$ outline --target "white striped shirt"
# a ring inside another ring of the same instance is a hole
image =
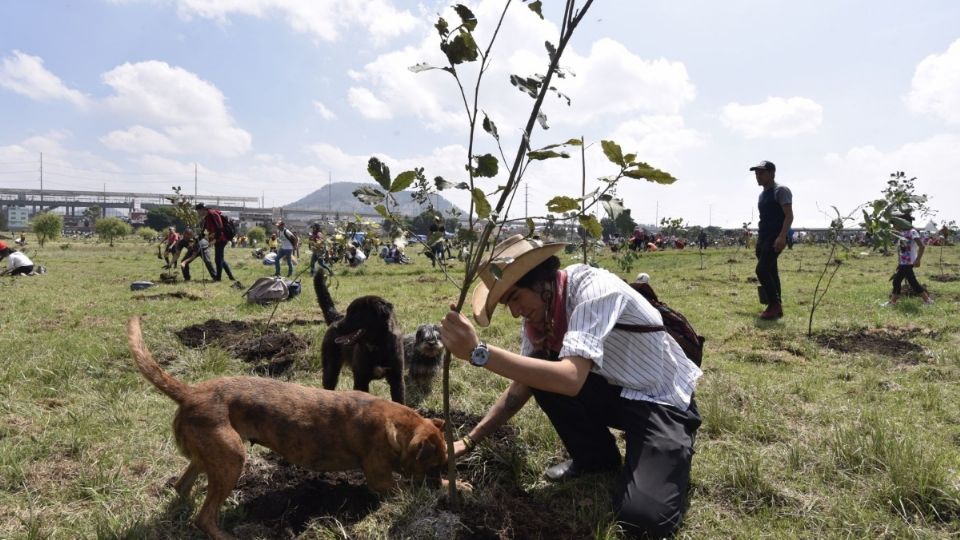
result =
[[[639,333],[613,329],[617,322],[630,325],[663,325],[662,317],[650,303],[620,278],[609,271],[580,264],[567,267],[566,306],[568,326],[560,353],[560,358],[576,356],[587,358],[593,361],[592,371],[602,376],[610,383],[622,387],[621,397],[673,406],[681,410],[687,410],[698,379],[702,376],[702,371],[687,357],[677,342],[666,332]],[[522,354],[529,355],[533,352],[533,346],[522,328]]]

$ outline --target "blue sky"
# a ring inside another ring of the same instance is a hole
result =
[[[452,19],[446,3],[387,0],[90,0],[84,1],[10,0],[0,3],[0,187],[39,186],[39,153],[44,155],[44,188],[163,192],[176,183],[192,191],[195,163],[199,169],[199,193],[262,196],[269,206],[289,203],[333,181],[367,181],[366,160],[376,154],[396,172],[423,165],[428,175],[462,181],[466,139],[463,111],[452,79],[441,72],[411,73],[405,68],[421,61],[440,64],[434,23],[439,12]],[[777,163],[779,181],[793,189],[798,226],[824,226],[831,205],[846,213],[880,194],[889,172],[900,169],[917,178],[917,190],[930,195],[936,221],[959,219],[957,173],[960,168],[960,3],[952,0],[801,2],[747,0],[654,2],[595,0],[562,62],[577,75],[558,82],[574,102],[569,106],[554,99],[544,105],[551,129],[534,133],[534,147],[585,135],[588,142],[612,138],[643,160],[674,174],[679,181],[670,187],[631,181],[618,190],[638,221],[651,223],[658,217],[682,217],[691,224],[734,226],[752,220],[758,189],[748,167],[763,158]],[[543,41],[556,41],[559,1],[546,0],[542,22],[515,0],[494,51],[479,101],[496,122],[510,156],[531,101],[505,82],[509,73],[530,74],[544,69]],[[535,164],[510,216],[544,215],[544,202],[554,195],[580,192],[579,158]],[[467,3],[479,17],[478,35],[484,44],[503,0]],[[613,173],[594,143],[587,152],[588,179]],[[492,150],[488,139],[481,137],[481,150]],[[458,192],[444,194],[465,206]],[[503,179],[482,185],[490,191]]]

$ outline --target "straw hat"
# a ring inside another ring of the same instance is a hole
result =
[[[481,281],[474,290],[472,298],[473,317],[480,327],[489,326],[493,313],[504,293],[528,272],[565,247],[566,243],[551,243],[545,244],[541,241],[518,234],[505,239],[495,246],[489,263],[480,269],[479,274]],[[493,271],[491,267],[496,267],[498,272]]]

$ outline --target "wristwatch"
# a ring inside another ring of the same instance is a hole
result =
[[[486,343],[481,341],[472,351],[470,357],[470,363],[475,366],[482,367],[486,365],[490,356],[490,352]]]

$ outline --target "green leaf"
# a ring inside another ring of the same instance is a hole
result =
[[[364,186],[357,189],[352,192],[355,198],[366,204],[371,205],[382,203],[385,198],[385,194],[379,190],[375,188],[367,186]]]
[[[570,158],[569,154],[565,152],[558,152],[550,150],[545,151],[543,150],[535,150],[533,151],[529,151],[527,154],[528,159],[533,160],[543,160],[560,157],[561,158]]]
[[[389,167],[385,164],[375,157],[371,157],[368,163],[368,173],[385,189],[389,190],[391,183]]]
[[[376,205],[374,208],[377,213],[386,219],[389,219],[390,217],[389,213],[384,205]]]
[[[525,219],[528,231],[527,236],[532,236],[535,232],[535,224],[533,219],[529,217]]]
[[[417,170],[409,170],[401,173],[395,178],[389,188],[389,193],[397,193],[409,187],[417,177]]]
[[[453,8],[457,13],[460,16],[463,27],[472,32],[477,27],[477,19],[469,8],[461,4],[456,4]]]
[[[602,227],[598,220],[592,215],[585,215],[578,218],[580,226],[584,228],[591,237],[596,238],[600,238],[602,235]]]
[[[477,163],[474,172],[475,176],[491,178],[497,175],[498,171],[498,166],[499,164],[497,158],[490,154],[486,154],[474,157]]]
[[[472,191],[472,199],[475,206],[477,216],[481,219],[485,219],[490,216],[491,207],[484,194],[480,188],[474,188]]]
[[[912,223],[902,218],[896,216],[892,216],[888,219],[892,225],[899,229],[906,230],[912,228]]]
[[[422,62],[408,67],[408,70],[414,73],[417,73],[425,71],[437,69],[442,69]]]
[[[644,179],[648,181],[660,184],[671,184],[675,182],[676,178],[666,172],[655,168],[645,163],[640,162],[633,165],[623,173],[625,176],[636,179]]]
[[[542,4],[541,0],[537,0],[528,4],[528,8],[539,16],[543,20],[542,8]]]
[[[537,119],[542,129],[546,130],[550,129],[547,123],[547,118],[546,114],[541,111],[538,111],[537,115]]]
[[[584,142],[580,139],[569,139],[569,140],[564,143],[564,144],[572,146],[581,146]]]
[[[551,43],[549,41],[545,41],[545,47],[548,53],[548,56],[551,62],[553,61],[556,56],[557,51],[555,46]]]
[[[533,98],[537,98],[542,81],[535,78],[523,77],[516,75],[510,75],[510,83]]]
[[[624,160],[626,164],[633,164],[636,160],[637,154],[635,153],[631,153],[624,156]]]
[[[478,56],[478,48],[471,34],[465,31],[461,31],[457,36],[450,40],[441,43],[440,47],[452,65],[456,65],[465,62],[471,62],[477,60]]]
[[[580,201],[568,196],[556,196],[547,202],[547,208],[549,212],[556,213],[561,213],[580,209]]]
[[[454,183],[450,182],[439,176],[434,178],[435,185],[438,191],[440,191],[454,187]]]
[[[621,148],[618,144],[613,141],[606,140],[602,140],[601,143],[603,151],[609,161],[622,167],[626,166]]]
[[[491,121],[484,111],[484,118],[482,124],[483,129],[488,133],[492,135],[495,139],[499,141],[499,137],[498,132],[496,126],[492,120]]]
[[[438,31],[441,38],[446,38],[449,34],[449,26],[447,22],[443,17],[439,17],[435,27]]]

